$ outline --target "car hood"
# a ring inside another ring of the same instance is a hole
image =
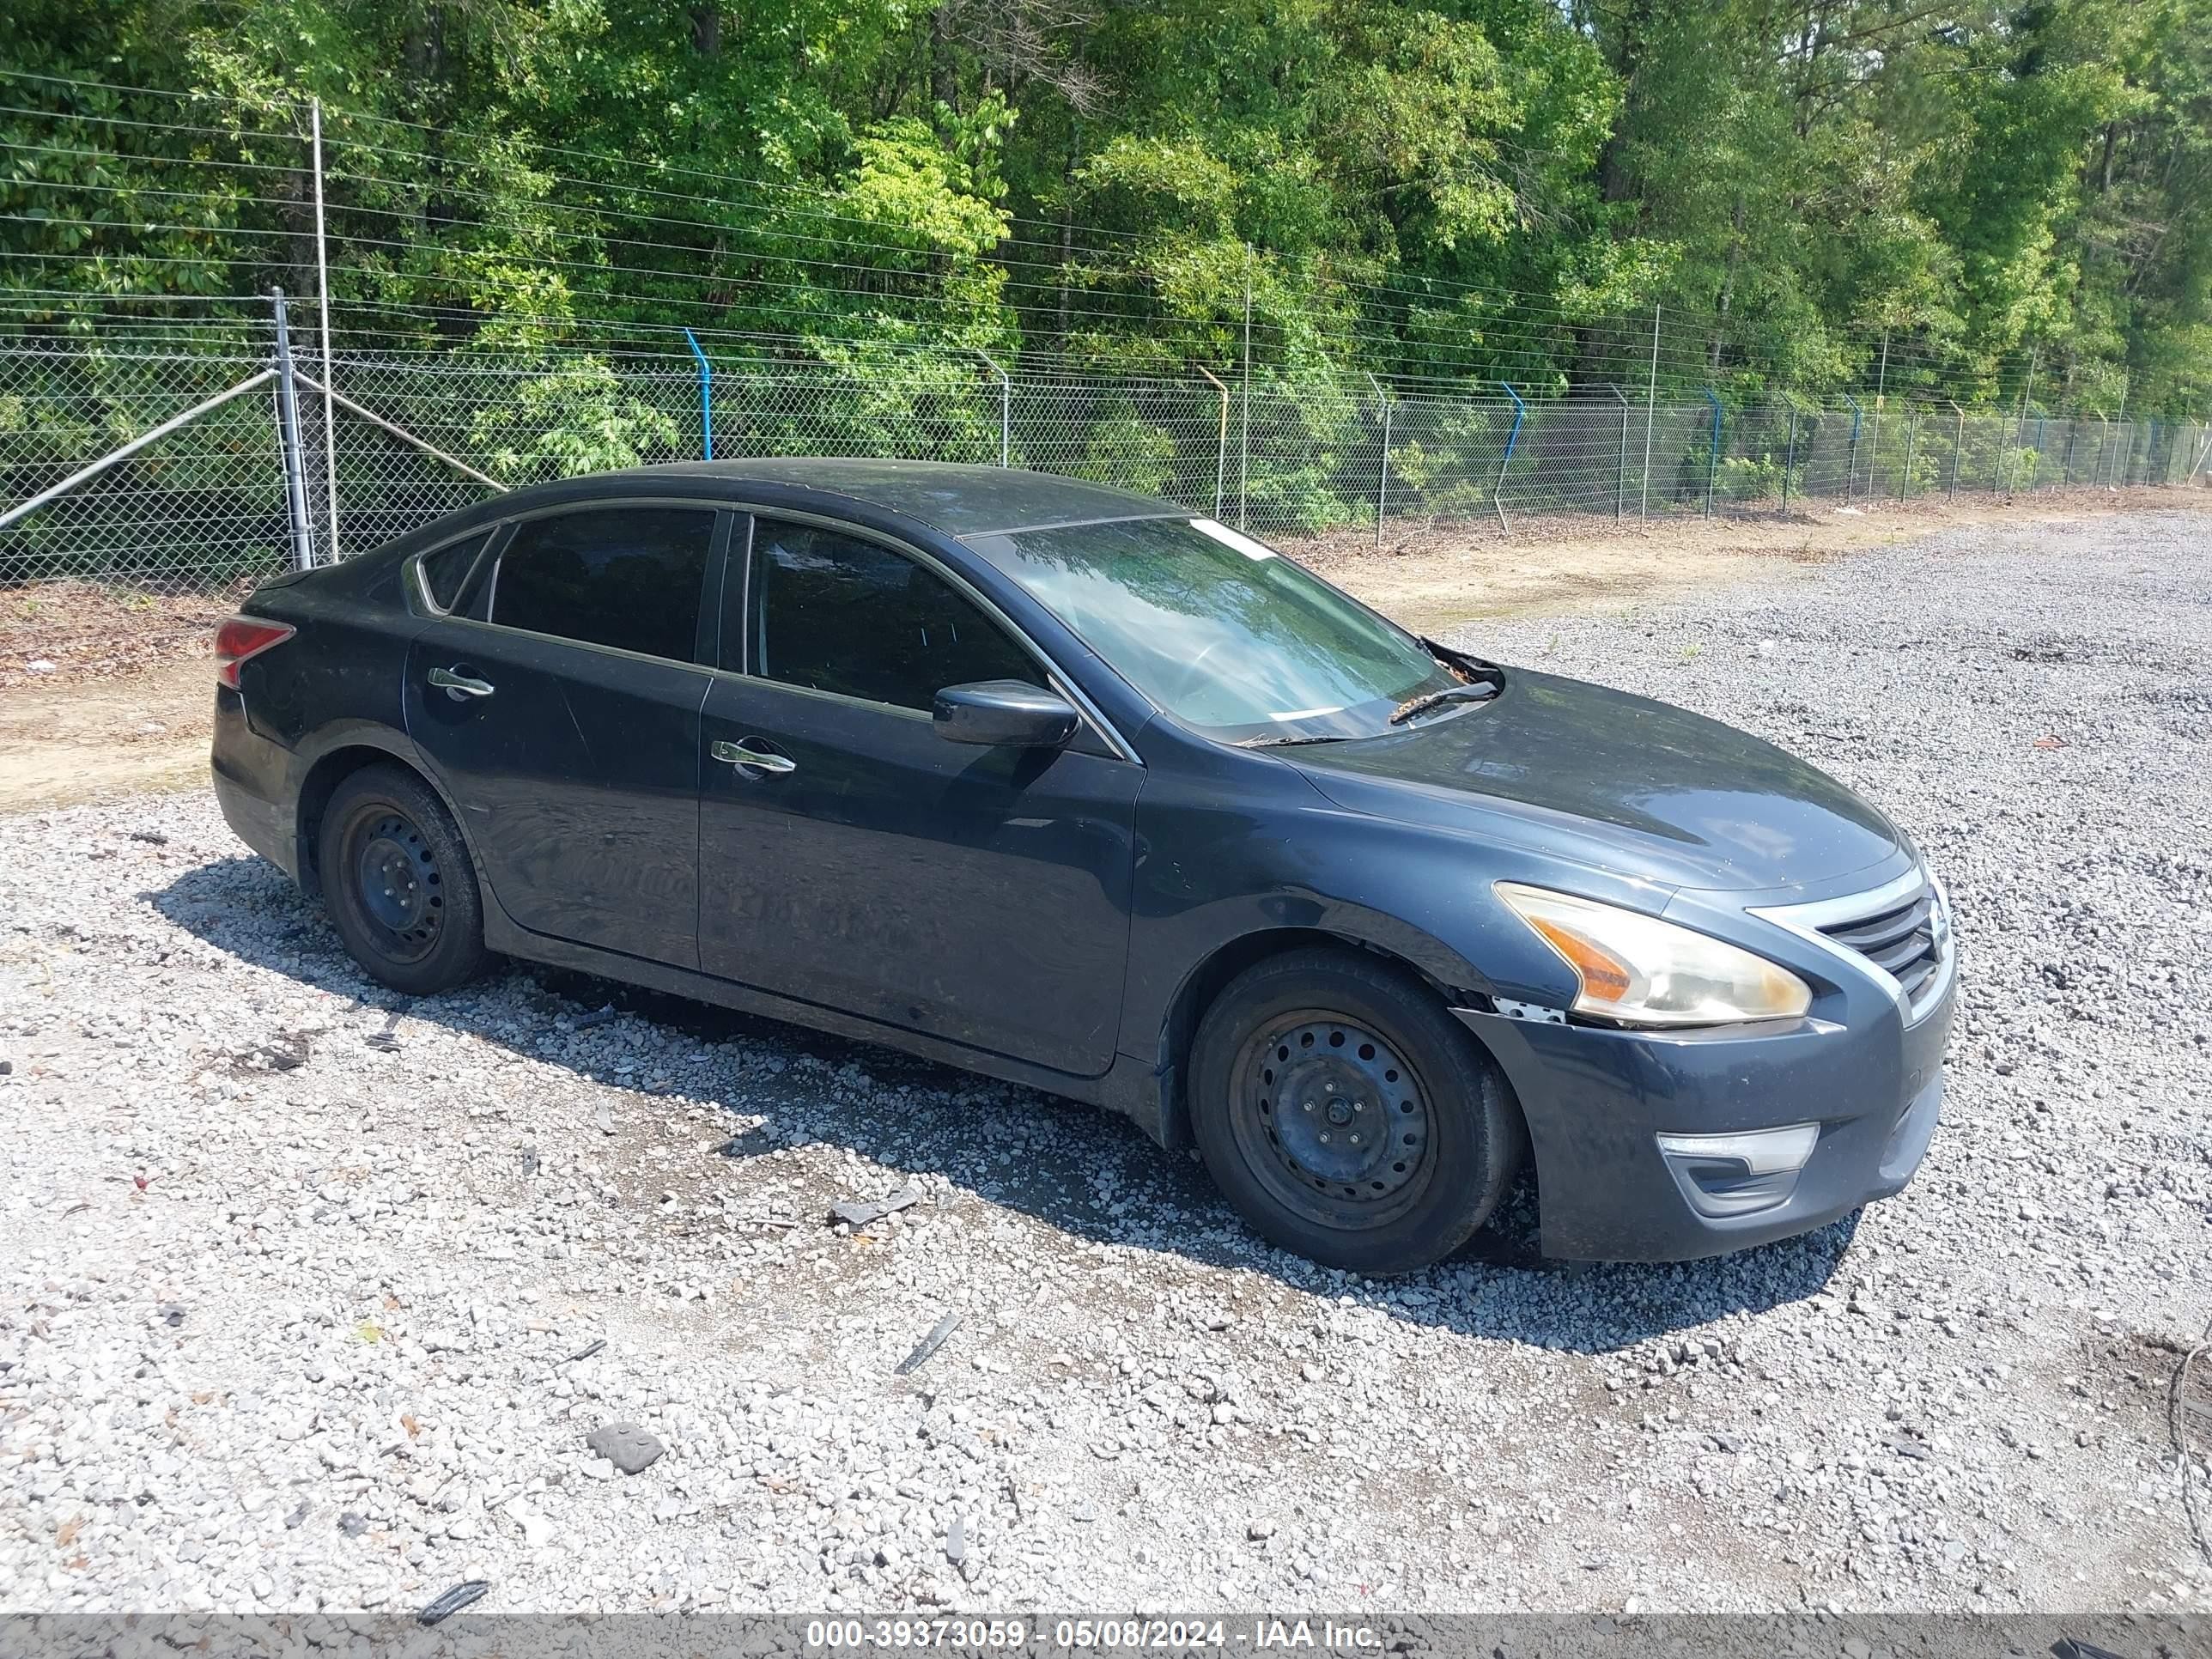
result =
[[[1498,697],[1382,737],[1301,749],[1286,755],[1334,805],[1360,813],[1488,836],[1639,878],[1684,888],[1753,890],[1790,886],[1849,874],[1890,857],[1901,844],[1899,833],[1881,814],[1826,774],[1759,738],[1668,704],[1574,680],[1515,669]]]

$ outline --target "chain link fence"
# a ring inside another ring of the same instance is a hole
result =
[[[342,354],[330,366],[335,398],[325,410],[317,358],[301,356],[295,380],[305,535],[294,528],[276,361],[230,339],[115,347],[69,339],[0,348],[0,585],[69,577],[176,592],[222,590],[305,561],[321,562],[371,549],[500,488],[626,465],[719,455],[887,456],[1019,466],[1136,489],[1277,538],[1359,526],[1393,535],[1464,520],[1506,523],[1558,512],[1623,519],[1775,510],[1797,505],[2191,483],[2204,477],[2212,434],[2204,425],[2061,417],[2032,408],[1999,414],[1897,401],[1841,408],[1603,387],[1526,402],[1447,386],[1333,378],[1107,376],[996,364],[957,352],[859,351],[841,358],[641,356],[569,351],[524,362],[453,353]]]

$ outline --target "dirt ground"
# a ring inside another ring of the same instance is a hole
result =
[[[1407,627],[1431,633],[1485,617],[1589,611],[1637,602],[1673,599],[1791,564],[1819,564],[1951,528],[1994,523],[2025,525],[2212,505],[2212,492],[2179,489],[2053,490],[2027,497],[1970,495],[1948,501],[1820,502],[1791,512],[1620,522],[1605,516],[1556,514],[1516,520],[1510,532],[1494,522],[1386,525],[1378,550],[1371,526],[1278,545]]]
[[[2025,499],[1980,496],[1954,501],[1820,503],[1792,513],[1621,523],[1598,516],[1555,515],[1516,520],[1510,532],[1492,523],[1389,523],[1378,547],[1371,528],[1280,543],[1285,550],[1407,626],[1432,634],[1481,617],[1575,611],[1680,597],[1791,564],[1820,564],[1948,527],[2000,522],[2023,525],[2212,504],[2201,489],[2055,491]],[[240,595],[154,596],[78,582],[0,589],[0,811],[30,810],[198,785],[205,778],[212,633]]]

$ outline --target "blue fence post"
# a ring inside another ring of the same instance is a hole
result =
[[[1708,386],[1702,390],[1712,410],[1709,447],[1708,489],[1705,507],[1705,516],[1709,520],[1712,514],[1723,423],[1723,404],[1713,389]]]
[[[703,459],[711,461],[714,458],[711,398],[712,371],[709,362],[690,329],[685,328],[684,331],[690,350],[698,365],[702,414]]]
[[[1856,478],[1856,460],[1860,441],[1863,416],[1862,409],[1850,394],[1844,393],[1844,400],[1850,408],[1854,419],[1848,450],[1845,499],[1847,505],[1854,496]]]
[[[1509,384],[1500,381],[1500,385],[1512,399],[1516,410],[1493,495],[1493,502],[1503,527],[1510,533],[1510,526],[1503,503],[1502,490],[1526,413],[1526,405],[1516,390]]]

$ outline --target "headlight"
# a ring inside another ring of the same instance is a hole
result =
[[[1746,950],[1656,918],[1611,905],[1509,882],[1498,882],[1494,891],[1576,972],[1580,988],[1571,1006],[1579,1012],[1628,1024],[1678,1026],[1797,1018],[1810,1007],[1811,989],[1791,972]]]

